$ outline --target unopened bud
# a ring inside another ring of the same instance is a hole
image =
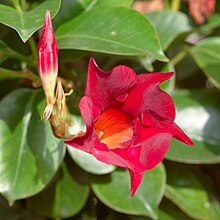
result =
[[[45,19],[42,32],[39,43],[38,48],[38,67],[39,73],[46,98],[46,108],[44,112],[47,120],[50,116],[52,111],[55,99],[54,95],[55,91],[56,84],[58,72],[58,48],[57,43],[55,38],[49,11],[46,11]]]

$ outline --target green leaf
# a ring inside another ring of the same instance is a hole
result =
[[[63,141],[54,138],[49,124],[45,124],[40,118],[43,112],[44,106],[44,100],[42,100],[42,94],[38,92],[26,89],[14,90],[0,102],[0,156],[1,154],[0,167],[1,178],[0,185],[0,191],[9,201],[11,204],[15,200],[28,197],[37,193],[45,187],[52,178],[59,166],[64,156],[65,150]]]
[[[82,0],[64,0],[66,1],[61,1],[61,5],[59,11],[53,20],[53,26],[55,29],[57,28],[64,23],[72,19],[85,11],[86,7],[83,5]]]
[[[220,66],[220,37],[212,37],[207,39],[203,40],[190,49],[190,53],[199,67],[200,67],[209,79],[216,87],[220,89],[220,76],[219,72]]]
[[[105,174],[110,173],[116,169],[116,167],[115,166],[106,164],[99,161],[92,155],[82,151],[69,146],[67,147],[69,153],[72,158],[76,163],[79,166],[84,170],[90,173],[95,174]]]
[[[144,15],[148,18],[155,28],[157,32],[163,49],[166,50],[177,36],[183,33],[188,32],[193,28],[190,26],[188,16],[183,13],[179,12],[165,11],[159,11],[157,12],[151,12]]]
[[[205,188],[196,176],[191,167],[189,166],[185,166],[175,163],[168,163],[166,167],[167,173],[167,182],[165,196],[173,202],[188,215],[193,218],[201,220],[205,220],[209,219],[209,212],[210,206],[208,194],[205,189]],[[185,175],[179,175],[183,173]]]
[[[73,49],[93,51],[113,54],[130,55],[149,55],[156,59],[163,61],[168,61],[161,48],[155,32],[149,21],[143,16],[137,12],[123,7],[97,7],[60,26],[56,32],[57,40],[60,49]]]
[[[200,163],[204,164],[215,163],[220,163],[220,135],[220,103],[218,98],[220,94],[215,90],[204,90],[198,91],[180,90],[172,93],[177,111],[176,122],[189,136],[193,140],[195,144],[193,147],[188,146],[179,141],[173,140],[170,148],[167,154],[166,153],[166,158],[171,160],[178,161],[186,163],[193,163],[197,164]]]
[[[40,193],[33,197],[28,200],[28,205],[31,209],[40,214],[49,218],[57,219],[66,218],[76,215],[84,206],[88,198],[89,194],[89,188],[87,180],[87,175],[83,172],[72,165],[68,167],[66,163],[63,162],[59,173],[56,179],[50,186]]]
[[[95,194],[103,203],[112,209],[119,212],[129,214],[136,215],[140,215],[147,216],[153,219],[157,219],[157,213],[158,209],[157,207],[163,195],[165,186],[165,170],[162,164],[150,171],[145,172],[143,180],[139,188],[134,197],[131,197],[129,193],[130,182],[129,178],[129,174],[123,170],[117,170],[103,178],[103,176],[92,176],[91,180],[92,180],[91,184]]]
[[[214,31],[212,30],[220,26],[220,14],[215,14],[213,15],[207,19],[208,20],[204,23],[206,24],[201,25],[200,28],[203,32],[207,32]]]
[[[9,6],[3,5],[0,4],[0,23],[1,23],[10,27],[16,30],[18,33],[23,42],[26,42],[36,30],[38,30],[43,24],[46,10],[50,10],[51,14],[51,17],[54,17],[57,13],[59,9],[61,0],[48,0],[31,10],[26,12],[17,11],[17,10]]]
[[[133,1],[134,0],[98,0],[96,4],[94,5],[97,6],[105,6],[112,7],[110,6],[117,7],[130,7]]]
[[[90,10],[97,6],[101,6],[102,8],[102,6],[115,7],[130,7],[133,1],[134,0],[94,0],[96,1],[92,0],[77,0],[86,11]]]
[[[163,198],[162,203],[160,205],[159,216],[159,220],[194,220],[185,214],[177,207],[170,201],[167,199]]]
[[[87,55],[87,52],[86,51],[76,50],[70,50],[64,49],[66,50],[59,50],[59,58],[58,58],[60,62],[71,62],[81,59],[86,55]]]

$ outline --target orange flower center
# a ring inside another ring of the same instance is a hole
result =
[[[106,144],[109,149],[120,148],[122,143],[123,143],[131,139],[133,135],[133,129],[129,122],[129,116],[115,108],[111,108],[104,111],[95,123],[94,126],[97,134],[101,142],[102,143]]]

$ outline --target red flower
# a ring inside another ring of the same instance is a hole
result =
[[[128,67],[121,65],[108,72],[101,71],[93,59],[90,59],[85,95],[81,100],[79,106],[84,121],[86,125],[86,132],[83,134],[72,139],[66,140],[65,143],[69,145],[94,155],[97,159],[103,162],[116,165],[121,167],[128,168],[131,178],[131,195],[134,195],[143,177],[144,171],[152,169],[163,160],[165,154],[169,147],[171,138],[174,137],[187,144],[192,145],[192,142],[174,122],[175,110],[172,98],[166,93],[160,89],[159,84],[171,77],[174,73],[153,73],[136,75],[134,71]]]
[[[47,106],[44,113],[46,115],[46,119],[49,119],[50,116],[52,111],[55,99],[55,90],[58,72],[58,48],[53,29],[50,16],[50,12],[46,11],[45,19],[42,32],[39,43],[38,48],[38,67],[39,73],[42,83],[46,98],[46,102]]]
[[[188,0],[189,8],[190,13],[194,19],[196,23],[201,24],[205,22],[206,18],[211,17],[215,10],[215,4],[216,4],[215,0]]]

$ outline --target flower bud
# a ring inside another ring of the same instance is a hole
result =
[[[45,19],[42,32],[39,43],[38,48],[38,67],[39,73],[46,98],[46,107],[44,112],[44,116],[45,114],[47,120],[48,120],[52,112],[55,99],[54,94],[57,79],[58,71],[58,48],[53,29],[50,16],[50,12],[46,11]]]
[[[64,138],[68,137],[67,130],[68,122],[70,118],[68,108],[66,104],[66,95],[70,95],[72,92],[71,90],[70,93],[66,94],[64,92],[61,81],[58,78],[57,84],[55,102],[54,107],[51,114],[50,121],[53,133],[56,137],[60,138]]]

